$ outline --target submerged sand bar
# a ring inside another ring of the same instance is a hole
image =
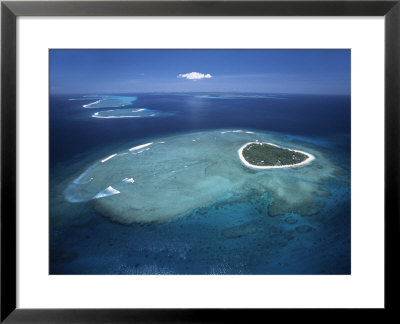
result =
[[[297,150],[284,148],[272,143],[264,142],[249,142],[244,145],[238,150],[238,154],[241,161],[245,166],[254,169],[269,169],[282,168],[297,167],[302,166],[309,163],[310,162],[316,158],[311,154],[303,151]],[[248,162],[243,155],[243,150],[250,145],[262,145],[265,144],[277,147],[286,150],[294,152],[303,154],[307,156],[307,158],[303,161],[299,163],[292,164],[278,165],[264,165],[266,166],[255,165]]]

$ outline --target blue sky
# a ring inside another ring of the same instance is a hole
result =
[[[50,50],[50,93],[81,94],[100,94],[154,92],[234,92],[313,94],[350,94],[350,50]]]

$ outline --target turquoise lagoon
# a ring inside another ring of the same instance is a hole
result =
[[[292,148],[306,150],[317,158],[309,164],[293,168],[255,171],[241,164],[237,150],[248,142],[269,142],[288,146],[279,136],[266,133],[242,130],[217,130],[215,131],[197,132],[169,137],[156,138],[149,142],[140,144],[119,152],[113,152],[91,165],[69,184],[65,191],[65,199],[70,202],[92,201],[93,207],[101,214],[115,221],[125,224],[165,221],[184,216],[199,208],[211,208],[215,203],[234,202],[255,191],[262,202],[264,212],[272,216],[279,216],[289,212],[304,216],[313,214],[320,202],[317,198],[331,195],[322,183],[334,177],[337,168],[321,153],[298,143]]]

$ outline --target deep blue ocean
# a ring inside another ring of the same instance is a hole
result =
[[[119,109],[145,108],[158,112],[160,116],[137,118],[94,118],[93,113],[117,108],[113,107],[82,108],[97,100],[80,94],[50,95],[50,226],[49,230],[50,248],[50,274],[351,274],[350,251],[350,153],[351,117],[350,96],[293,95],[285,94],[263,96],[214,94],[146,94],[109,94],[122,97],[131,96],[137,99]],[[282,216],[270,217],[267,212],[258,211],[256,198],[249,196],[235,202],[216,204],[206,210],[193,210],[191,214],[170,221],[127,225],[113,221],[97,212],[89,202],[73,203],[65,201],[63,191],[74,178],[94,161],[125,148],[133,143],[196,131],[218,130],[221,129],[243,129],[275,133],[290,141],[305,143],[326,155],[332,163],[340,167],[341,173],[322,184],[331,195],[320,198],[320,210],[308,216],[297,215],[296,211]],[[222,235],[228,228],[250,224],[244,231],[229,237]]]

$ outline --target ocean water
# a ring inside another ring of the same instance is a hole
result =
[[[126,94],[51,95],[50,100],[50,274],[350,274],[350,96],[197,93],[149,94]],[[241,164],[236,151],[245,143],[258,140],[272,142],[285,147],[312,153],[316,159],[303,167],[254,171]]]

